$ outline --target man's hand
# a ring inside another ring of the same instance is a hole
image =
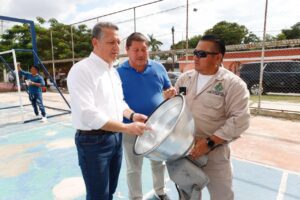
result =
[[[125,128],[124,132],[131,135],[142,135],[144,132],[145,131],[149,129],[146,127],[146,124],[139,122],[132,122],[134,123],[126,124],[125,123]]]
[[[32,80],[27,80],[29,79],[25,80],[26,85],[29,86],[30,86],[32,82],[30,81]]]
[[[17,67],[18,71],[21,71],[22,70],[20,64],[18,62]]]
[[[40,83],[37,83],[29,80],[28,85],[31,86],[29,85],[34,86],[40,87]]]
[[[211,150],[207,143],[207,139],[205,138],[196,138],[196,141],[194,146],[190,153],[189,157],[190,157],[195,160],[201,156],[208,153]],[[209,138],[216,144],[214,145],[219,145],[225,143],[223,142],[227,142],[225,140],[215,135],[211,135]]]
[[[133,117],[133,121],[136,122],[141,122],[145,123],[145,121],[149,118],[147,116],[139,113],[134,113]]]
[[[207,144],[207,140],[204,138],[196,138],[195,144],[193,148],[190,153],[189,157],[193,159],[194,160],[198,159],[200,156],[204,155],[210,151],[210,149]]]
[[[164,98],[167,99],[174,97],[177,93],[176,89],[174,87],[170,87],[170,88],[164,91],[163,94]]]

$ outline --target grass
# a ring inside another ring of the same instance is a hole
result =
[[[300,103],[300,95],[281,95],[270,94],[266,95],[262,95],[261,97],[261,101],[270,101],[274,102],[279,101],[283,102],[296,103]],[[251,95],[250,100],[254,102],[257,102],[259,100],[258,96],[254,95]]]

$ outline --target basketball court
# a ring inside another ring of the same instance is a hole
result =
[[[49,118],[45,124],[35,120],[29,123],[14,123],[0,127],[0,199],[7,200],[38,200],[42,199],[81,200],[85,199],[85,188],[78,163],[74,137],[75,131],[71,124],[70,114]],[[300,200],[300,190],[300,122],[295,122],[264,117],[251,117],[251,126],[242,138],[232,144],[235,200]],[[153,199],[151,168],[147,158],[143,168],[143,191],[146,199]],[[125,162],[123,162],[119,183],[114,199],[128,199],[125,170],[126,172]],[[172,200],[177,200],[178,196],[174,184],[167,178],[167,191]],[[2,120],[10,114],[8,109],[0,111]],[[209,200],[208,192],[204,189],[204,199]],[[32,108],[28,107],[29,113]]]

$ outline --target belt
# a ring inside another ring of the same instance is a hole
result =
[[[92,135],[107,134],[113,134],[116,132],[102,130],[100,129],[96,130],[78,130],[76,131],[80,134],[87,135]]]

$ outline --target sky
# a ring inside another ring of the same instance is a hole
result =
[[[158,1],[156,0],[64,0],[0,0],[0,15],[31,20],[36,20],[37,16],[42,17],[47,20],[54,18],[65,24],[71,24],[103,15],[148,3]],[[196,35],[203,34],[207,29],[211,28],[217,23],[221,21],[235,22],[241,25],[245,25],[250,31],[262,38],[265,6],[265,0],[189,0],[189,7],[188,34],[189,38]],[[161,47],[162,50],[169,50],[172,43],[172,36],[171,29],[174,25],[175,32],[174,35],[175,43],[186,38],[186,8],[187,0],[163,0],[146,6],[139,7],[135,9],[136,17],[136,31],[140,32],[146,35],[154,34],[153,37],[164,43]],[[268,6],[267,33],[273,35],[277,35],[283,29],[287,29],[296,23],[300,21],[300,14],[299,10],[300,4],[300,0],[269,0]],[[133,8],[129,10],[105,17],[99,18],[98,21],[110,21],[116,23],[119,27],[120,36],[123,40],[134,31],[134,13]],[[0,32],[6,28],[14,24],[10,22],[0,22]],[[92,27],[98,20],[92,20],[84,23],[92,28]]]

